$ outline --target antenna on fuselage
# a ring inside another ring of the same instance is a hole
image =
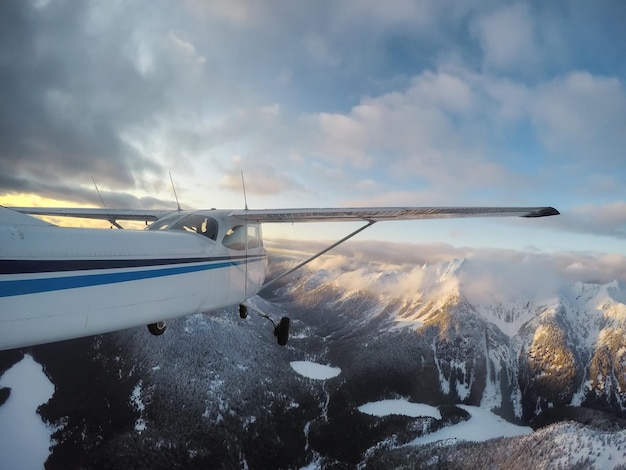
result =
[[[241,171],[241,175],[243,191],[244,198],[245,210],[248,210],[248,208],[246,192],[244,176],[243,168]]]
[[[93,182],[98,195],[101,202],[102,206],[107,212],[108,214],[108,209],[105,204],[98,187],[94,177],[92,175],[92,180]]]
[[[179,202],[175,188],[172,176],[170,171],[169,174],[169,175],[171,183],[175,197],[177,205],[177,210],[180,212],[182,210],[180,206]]]
[[[103,209],[106,211],[107,215],[109,215],[107,206],[106,205],[102,197],[94,177],[92,175],[92,180],[102,205]],[[116,222],[118,221],[116,221],[109,216],[109,217],[108,221],[113,225],[120,229],[124,228]]]

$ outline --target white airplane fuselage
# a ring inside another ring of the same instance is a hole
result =
[[[14,207],[10,209],[0,206],[0,350],[22,347],[107,332],[147,324],[153,334],[162,334],[164,320],[239,304],[242,317],[253,306],[245,301],[267,287],[356,235],[378,221],[518,216],[530,219],[558,215],[559,211],[551,207],[405,207],[311,208],[240,210],[179,211],[119,209]],[[264,283],[268,258],[262,244],[261,223],[342,222],[363,222],[361,227],[268,282]],[[121,229],[118,221],[154,220],[145,231],[72,228],[58,227],[25,214],[107,220]],[[280,345],[286,345],[289,329],[289,317],[283,317],[273,330]]]
[[[237,304],[256,294],[264,283],[267,258],[261,239],[260,225],[243,222],[218,211],[181,212],[172,214],[170,224],[162,224],[162,229],[134,230],[70,228],[56,226],[0,207],[0,350],[15,348],[114,331]],[[202,233],[199,224],[196,232],[173,225],[189,216],[196,222],[203,217],[207,217],[203,227],[213,223],[214,234]]]

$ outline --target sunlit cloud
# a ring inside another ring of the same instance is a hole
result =
[[[479,303],[505,302],[514,299],[532,299],[537,302],[553,300],[562,289],[577,282],[586,282],[606,284],[616,280],[626,283],[626,274],[623,269],[626,262],[626,256],[619,254],[587,254],[579,252],[548,253],[512,250],[460,248],[445,244],[393,243],[380,243],[353,241],[314,261],[310,267],[316,271],[324,270],[337,285],[351,291],[368,291],[379,295],[394,296],[412,295],[422,290],[437,292],[458,289],[472,302]],[[297,246],[287,240],[277,240],[270,243],[271,253],[280,253],[282,249],[292,247],[298,250],[288,252],[289,256],[299,259],[324,247],[322,243],[300,241]]]
[[[615,201],[615,202],[602,205],[590,204],[575,207],[553,220],[548,221],[548,224],[569,231],[601,235],[626,239],[626,201]]]
[[[9,2],[1,6],[3,17],[17,18],[3,30],[2,55],[6,63],[0,109],[0,194],[25,193],[97,206],[101,204],[90,182],[95,177],[108,207],[175,207],[168,172],[172,172],[183,207],[239,207],[240,169],[245,171],[248,190],[257,197],[255,206],[422,205],[553,205],[579,218],[553,228],[622,237],[619,226],[575,209],[586,203],[604,207],[621,201],[626,178],[626,162],[619,152],[625,147],[626,91],[621,45],[623,6],[594,6],[577,1],[560,6],[522,2],[505,5],[442,1],[324,2],[313,5],[188,0],[178,4],[127,3]],[[606,229],[592,229],[591,221]]]

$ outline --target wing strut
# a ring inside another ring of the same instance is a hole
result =
[[[110,223],[119,229],[124,229],[124,227],[119,224],[114,218],[109,218],[111,219],[107,219]]]
[[[353,237],[362,231],[368,228],[373,225],[377,221],[371,220],[368,223],[321,251],[298,264],[294,267],[265,283],[262,287],[262,289],[266,288],[272,285],[279,280],[287,276],[309,263],[331,250],[346,241]]]

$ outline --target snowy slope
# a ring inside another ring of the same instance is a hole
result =
[[[305,270],[251,302],[277,318],[287,314],[293,319],[289,346],[277,347],[270,323],[255,315],[240,320],[236,307],[171,321],[165,336],[153,338],[143,328],[33,349],[33,357],[43,365],[58,391],[40,411],[55,428],[51,467],[83,466],[128,467],[141,455],[147,466],[250,468],[355,468],[372,463],[373,468],[401,468],[407,453],[435,468],[466,468],[474,458],[504,459],[504,449],[515,449],[515,462],[502,460],[501,468],[528,468],[537,449],[566,466],[588,459],[594,466],[623,462],[620,432],[559,425],[529,435],[481,444],[442,444],[439,435],[461,436],[466,428],[479,440],[493,437],[492,430],[528,432],[528,425],[570,419],[591,420],[568,405],[585,405],[620,413],[624,408],[626,292],[621,284],[570,283],[552,276],[531,276],[523,266],[485,266],[481,260],[461,259],[442,263],[386,269],[378,265],[358,263],[347,267]],[[411,412],[386,415],[379,408],[412,404]],[[448,457],[466,466],[441,466]],[[604,455],[599,447],[604,438],[609,453]]]
[[[507,416],[528,419],[542,410],[556,406],[579,405],[591,399],[622,409],[626,402],[626,340],[623,332],[626,328],[626,288],[615,281],[604,285],[578,282],[570,284],[549,274],[546,281],[537,275],[489,271],[476,260],[460,260],[421,266],[406,270],[381,271],[379,266],[365,266],[354,271],[305,274],[274,294],[297,299],[289,308],[298,307],[317,314],[320,307],[350,317],[328,335],[334,339],[343,339],[375,325],[377,336],[388,335],[403,329],[417,332],[416,342],[429,349],[428,357],[437,375],[440,391],[468,403],[508,412]]]

